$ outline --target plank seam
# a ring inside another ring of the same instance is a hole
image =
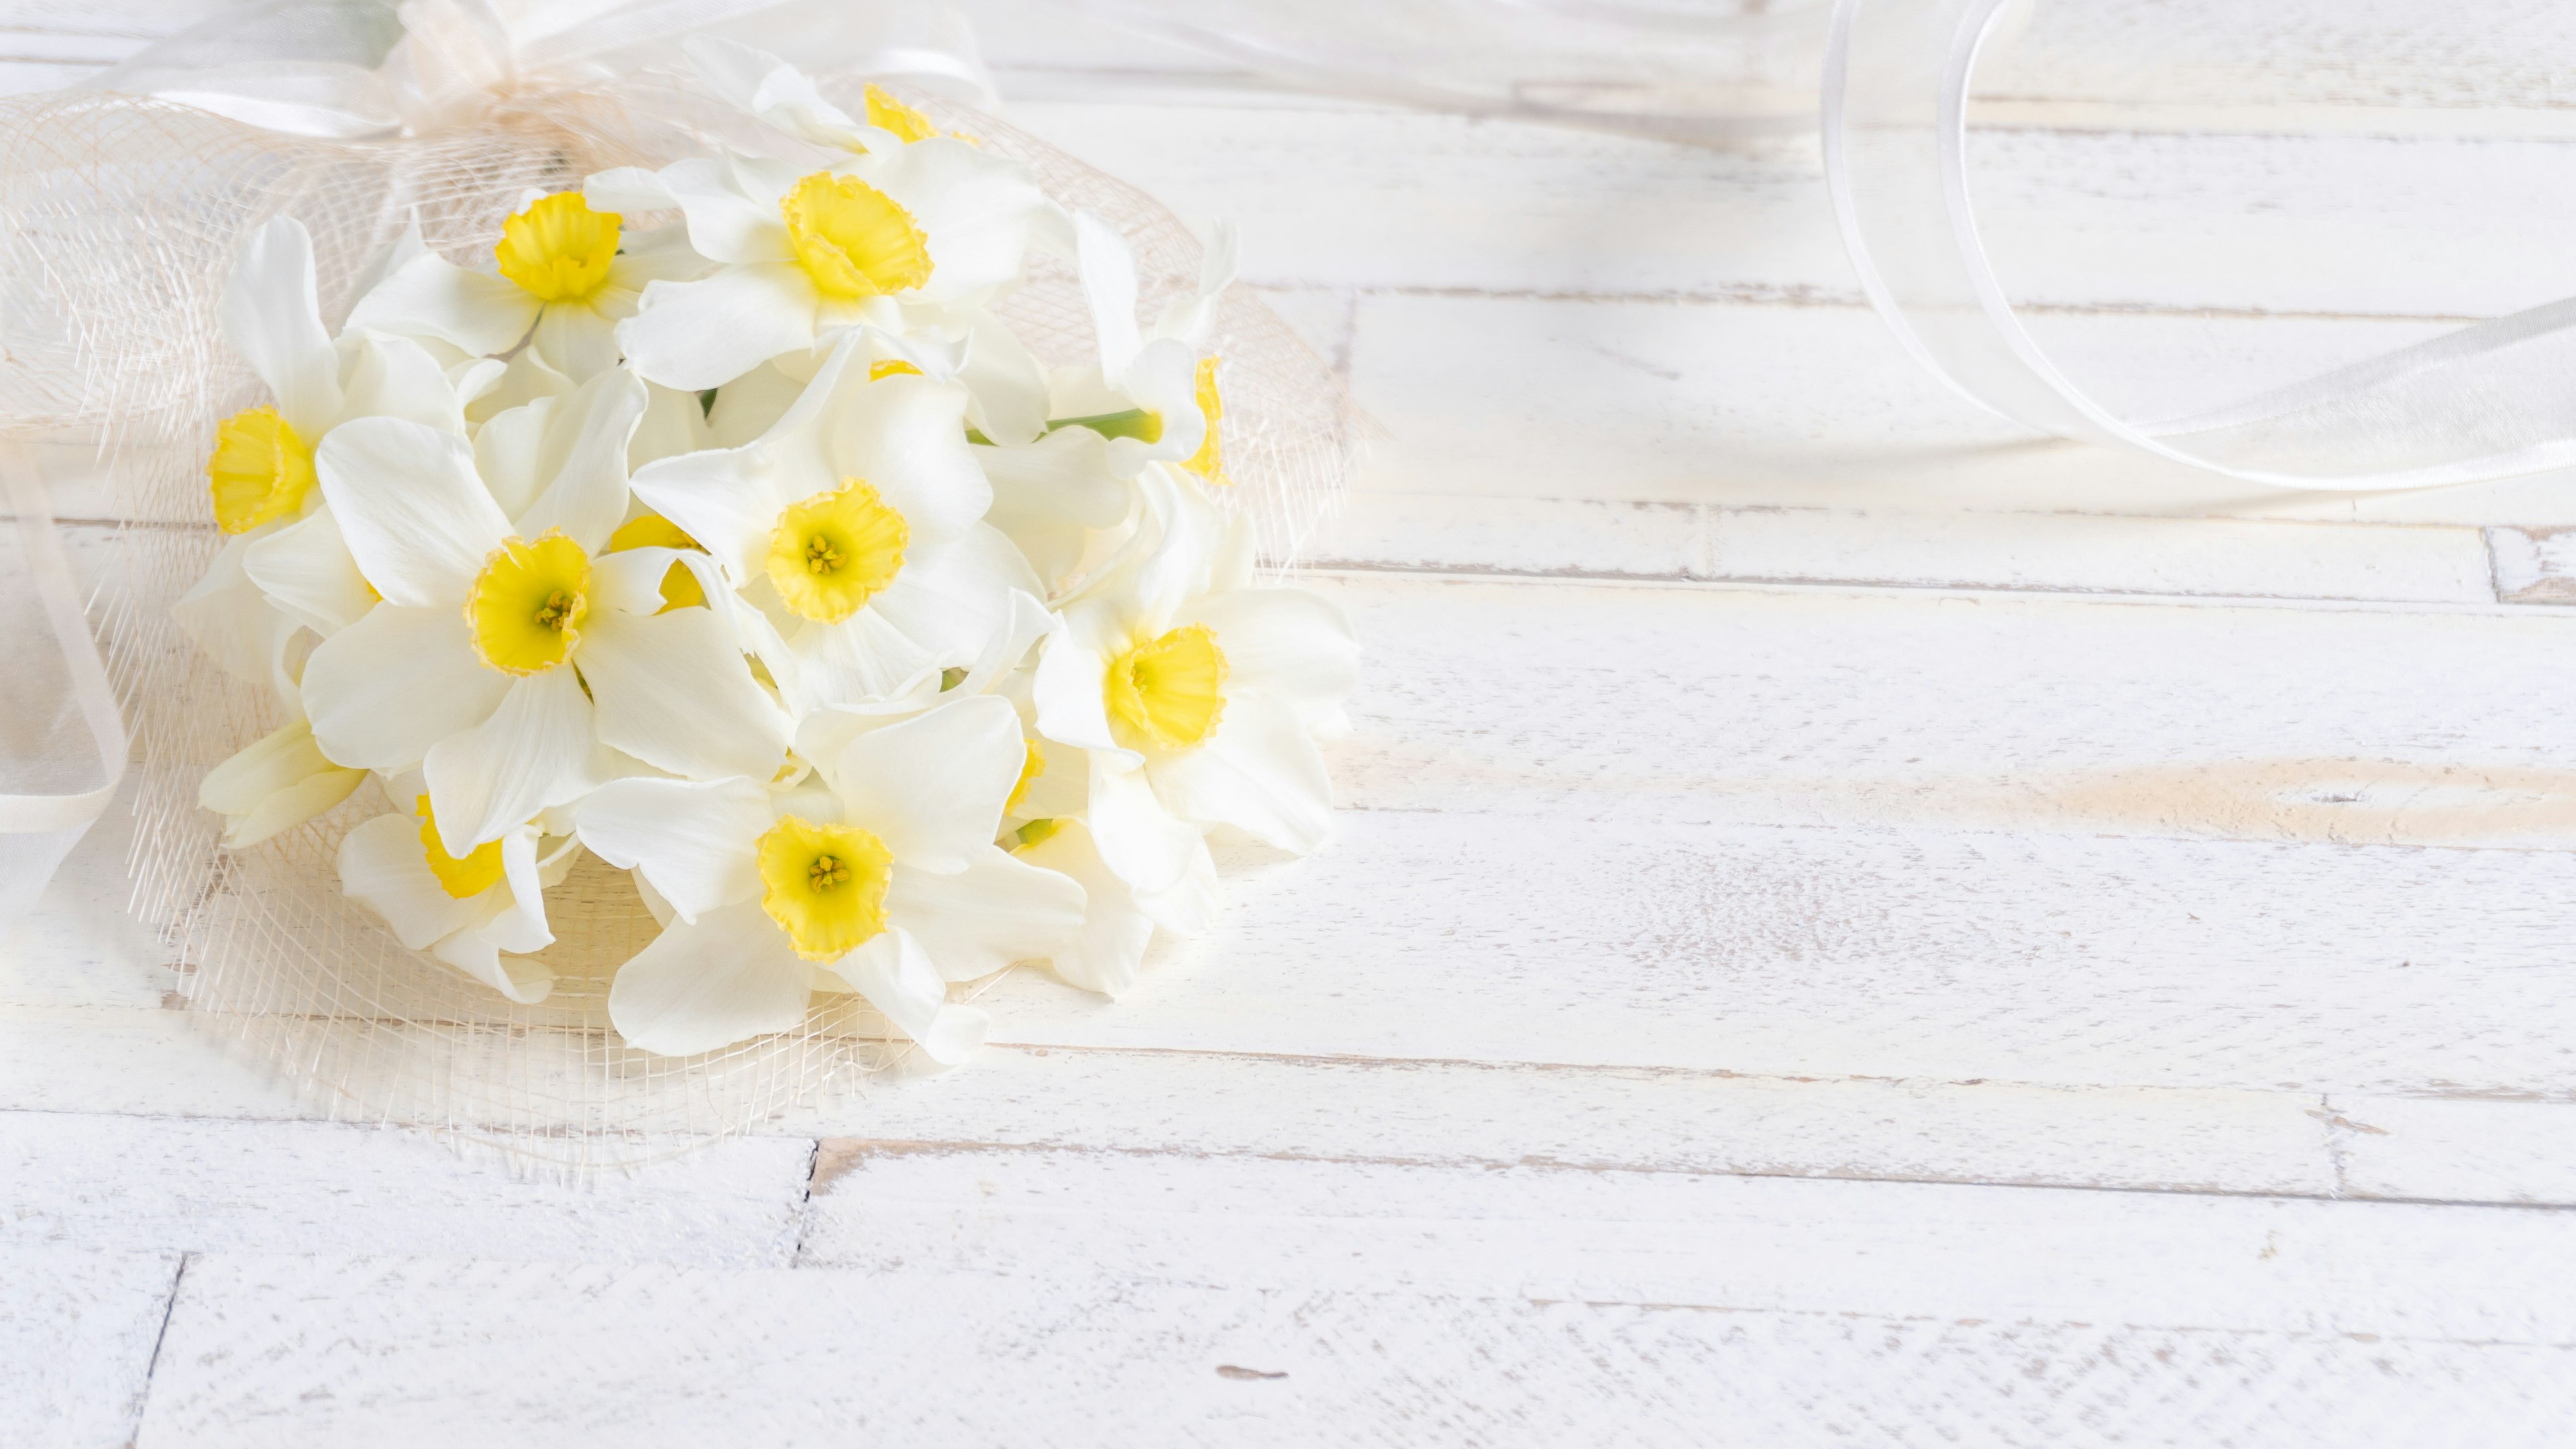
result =
[[[142,1387],[136,1398],[131,1433],[123,1449],[133,1449],[140,1436],[147,1414],[151,1392],[168,1330],[187,1271],[196,1254],[184,1250],[179,1255],[164,1305],[164,1309],[147,1362]]]
[[[2214,1186],[2134,1186],[2066,1181],[2012,1180],[1656,1166],[1621,1163],[1588,1163],[1535,1156],[1516,1158],[1418,1158],[1263,1151],[1184,1150],[1144,1147],[907,1139],[835,1138],[836,1156],[847,1162],[867,1156],[957,1156],[983,1154],[1060,1154],[1140,1159],[1166,1158],[1199,1161],[1244,1161],[1428,1168],[1532,1169],[1537,1171],[1675,1177],[1841,1182],[1944,1189],[1986,1189],[2282,1202],[2346,1203],[2355,1207],[2434,1207],[2550,1214],[2576,1213],[2576,1203],[2550,1203],[2281,1190],[2232,1189]]]
[[[1690,590],[1694,592],[1804,593],[1909,599],[1931,592],[2002,603],[2061,598],[2105,606],[2268,609],[2305,612],[2466,616],[2525,621],[2563,618],[2576,623],[2576,611],[2476,600],[2422,601],[2229,594],[2158,594],[2127,590],[2044,590],[1995,585],[1915,585],[1874,581],[1822,582],[1804,579],[1748,580],[1672,575],[1510,573],[1491,566],[1383,565],[1327,561],[1306,567],[1305,577],[1349,577],[1355,582],[1411,576],[1427,582],[1525,585],[1534,582],[1569,582],[1592,586]]]

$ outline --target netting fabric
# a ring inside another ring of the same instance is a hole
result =
[[[189,1008],[248,1043],[338,1116],[423,1124],[496,1141],[529,1158],[587,1168],[645,1159],[816,1100],[902,1055],[902,1041],[855,996],[819,996],[802,1028],[689,1059],[627,1049],[607,1023],[608,979],[658,929],[625,875],[589,858],[548,899],[556,989],[542,1004],[517,1006],[399,944],[376,918],[341,895],[334,860],[345,830],[389,805],[372,783],[331,812],[245,851],[219,847],[219,820],[195,803],[205,770],[287,721],[270,691],[229,677],[176,627],[170,610],[218,551],[203,470],[218,418],[268,399],[218,331],[217,307],[239,236],[272,216],[293,215],[313,236],[326,322],[345,315],[373,265],[416,216],[428,243],[461,264],[489,269],[502,222],[527,188],[562,190],[611,165],[657,166],[722,145],[772,151],[781,143],[671,74],[647,74],[501,106],[472,127],[420,139],[345,141],[285,136],[173,103],[92,91],[0,103],[0,423],[12,437],[95,458],[99,510],[113,528],[94,616],[137,743],[133,906],[170,944]],[[1349,470],[1347,406],[1329,367],[1240,285],[1221,298],[1213,344],[1228,366],[1227,459],[1266,562],[1289,567]],[[1201,249],[1187,229],[1152,199],[995,118],[924,93],[906,96],[927,114],[1028,165],[1059,203],[1107,218],[1135,247],[1146,315],[1198,281]],[[999,309],[1043,362],[1071,365],[1093,354],[1092,327],[1070,265],[1038,255],[1027,284]],[[826,92],[857,109],[859,77],[825,77]]]

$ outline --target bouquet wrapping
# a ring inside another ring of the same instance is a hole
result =
[[[1204,932],[1220,907],[1219,852],[1314,849],[1330,825],[1320,746],[1337,734],[1356,650],[1328,604],[1277,582],[1349,470],[1349,414],[1331,370],[1232,278],[1232,236],[1201,242],[1150,199],[940,91],[979,72],[939,12],[744,5],[674,23],[666,5],[507,8],[412,0],[369,50],[341,13],[292,60],[234,63],[206,43],[129,68],[173,100],[102,91],[16,101],[5,112],[6,411],[12,439],[104,518],[103,637],[139,748],[135,899],[176,951],[188,999],[347,1113],[442,1124],[576,1163],[614,1161],[752,1122],[898,1057],[963,1061],[987,1028],[971,997],[1015,963],[1112,996],[1136,979],[1152,941]]]

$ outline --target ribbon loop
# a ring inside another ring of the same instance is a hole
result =
[[[2372,491],[2485,481],[2576,466],[2576,300],[2545,305],[2194,416],[2152,421],[2126,420],[2069,380],[2023,324],[1998,279],[1982,240],[1966,163],[1966,115],[1976,65],[2010,0],[1838,0],[1827,45],[1822,127],[1829,185],[1848,248],[1868,297],[1917,360],[1971,401],[2044,432],[2139,452],[2249,482],[2290,489]]]

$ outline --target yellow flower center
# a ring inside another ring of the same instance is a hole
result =
[[[892,132],[907,143],[930,139],[940,133],[924,114],[874,84],[867,84],[864,92],[866,121],[868,125]]]
[[[439,839],[428,793],[416,797],[415,812],[421,821],[420,836],[427,864],[443,890],[453,898],[466,899],[480,894],[502,881],[504,873],[501,844],[497,839],[474,847],[462,858],[449,855]]]
[[[1013,814],[1025,799],[1033,782],[1043,774],[1046,766],[1045,756],[1037,740],[1025,740],[1025,754],[1023,768],[1006,802],[1004,814]]]
[[[1196,403],[1205,421],[1204,439],[1198,451],[1182,463],[1183,467],[1200,475],[1209,485],[1223,485],[1231,482],[1223,473],[1220,440],[1220,424],[1223,414],[1223,404],[1217,381],[1218,358],[1210,356],[1200,360],[1196,372]]]
[[[903,375],[922,376],[922,370],[912,363],[898,359],[879,359],[870,364],[869,381],[873,382],[890,376]]]
[[[909,290],[922,286],[931,277],[932,265],[925,236],[909,212],[879,190],[858,179],[826,173],[808,175],[782,198],[781,206],[795,255],[820,291],[831,298],[854,299]]]
[[[1132,739],[1169,749],[1196,746],[1214,732],[1222,712],[1227,664],[1211,630],[1203,625],[1191,625],[1134,646],[1111,663],[1106,681],[1106,704],[1112,717]]]
[[[532,543],[513,536],[492,551],[469,591],[464,611],[476,653],[488,667],[513,675],[533,675],[562,663],[579,642],[578,624],[586,613],[590,566],[586,552],[559,531],[550,531]]]
[[[788,608],[800,617],[833,624],[849,617],[895,580],[902,566],[910,533],[904,518],[862,480],[852,478],[830,492],[815,495],[785,509],[776,527],[765,561],[767,575]]]
[[[495,248],[500,274],[544,302],[584,302],[604,289],[620,243],[621,219],[618,214],[593,211],[579,192],[566,192],[545,196],[503,222],[504,238]]]
[[[234,415],[221,423],[208,467],[214,514],[222,532],[239,534],[297,511],[316,480],[312,449],[273,407],[257,407]]]
[[[757,841],[757,868],[764,887],[763,908],[787,934],[801,959],[822,962],[836,960],[881,933],[886,925],[885,899],[890,881],[891,854],[877,836],[858,827],[817,824],[787,815]]]
[[[704,552],[704,548],[686,532],[660,515],[647,512],[618,527],[610,536],[608,553],[643,547],[665,547]],[[678,608],[706,605],[706,598],[695,573],[684,564],[674,562],[667,570],[658,588],[664,605],[656,613],[666,613]]]

